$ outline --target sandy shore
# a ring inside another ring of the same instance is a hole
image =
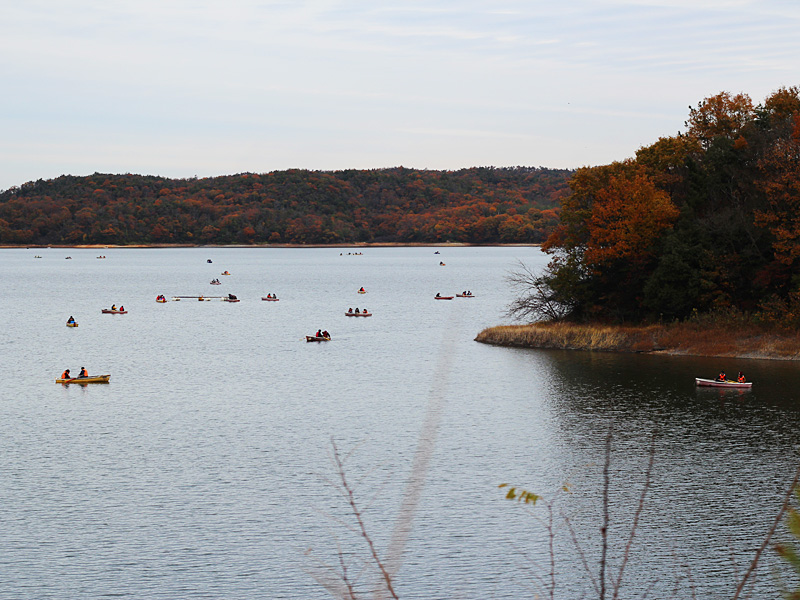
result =
[[[793,331],[781,332],[734,327],[706,327],[689,323],[679,323],[667,325],[631,326],[582,325],[563,323],[540,323],[528,325],[490,327],[480,332],[474,340],[488,344],[512,347],[562,349],[616,352],[657,353],[681,355],[788,360],[800,360],[800,333]]]

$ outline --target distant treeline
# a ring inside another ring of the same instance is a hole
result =
[[[506,168],[471,168],[452,172],[401,168],[333,171],[286,170],[261,174],[250,173],[199,179],[170,179],[156,176],[96,174],[89,176],[66,176],[26,183],[0,193],[0,244],[19,245],[64,244],[259,244],[263,243],[314,244],[369,242],[463,242],[481,244],[543,242],[557,224],[560,200],[567,192],[572,171],[522,167]]]
[[[560,225],[542,247],[553,256],[548,272],[532,285],[531,303],[520,305],[581,321],[635,322],[682,318],[705,313],[728,314],[733,327],[735,314],[749,314],[763,321],[794,327],[800,326],[800,87],[779,88],[762,103],[756,106],[746,94],[719,93],[690,108],[686,131],[637,150],[635,158],[602,166],[578,169],[570,181],[571,194],[562,202]]]

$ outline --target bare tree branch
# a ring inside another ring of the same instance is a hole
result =
[[[794,491],[800,480],[800,465],[798,468],[786,494],[783,504],[765,538],[756,553],[749,567],[745,573],[738,586],[732,600],[737,600],[752,574],[755,570],[762,554],[768,545],[789,506]]]
[[[645,480],[639,502],[634,517],[630,532],[628,541],[625,547],[622,563],[616,580],[614,584],[613,597],[614,600],[618,599],[619,590],[622,582],[624,571],[628,561],[630,552],[644,505],[646,497],[651,485],[651,478],[655,454],[655,435],[653,435],[650,448],[648,465],[646,469]]]
[[[367,544],[371,556],[376,566],[381,574],[387,589],[392,598],[398,600],[398,597],[394,590],[391,577],[377,553],[377,549],[367,531],[363,519],[362,514],[355,501],[354,494],[347,481],[343,463],[334,440],[332,440],[333,454],[342,487],[345,491],[348,503],[355,518],[358,524],[360,534]]]

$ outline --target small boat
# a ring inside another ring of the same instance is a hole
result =
[[[724,381],[700,378],[696,378],[696,386],[738,389],[748,389],[752,387],[752,382],[746,382],[742,383],[735,381],[728,380]]]
[[[264,301],[278,301],[280,300],[276,297],[261,297],[261,300]]]
[[[125,310],[123,310],[102,309],[100,313],[107,314],[126,314],[129,312]]]
[[[307,342],[324,342],[331,341],[331,337],[311,336],[305,336]]]
[[[161,303],[165,303],[167,302],[166,298],[162,295],[158,295],[156,299],[156,302]]]
[[[212,285],[221,285],[221,282],[217,280],[213,280],[209,283]]]
[[[66,325],[68,327],[78,327],[78,323],[76,322],[67,322]]]
[[[221,273],[223,275],[231,275],[227,270]]]
[[[237,298],[223,298],[223,301],[228,302],[236,303],[241,301]]]
[[[475,297],[474,294],[456,294],[456,297],[470,298],[474,298]]]
[[[71,256],[67,256],[67,257],[64,258],[66,259],[72,259],[72,258]]]
[[[56,383],[65,384],[75,383],[79,384],[98,383],[109,383],[110,375],[106,374],[107,375],[101,375],[86,377],[82,377],[67,379],[56,379],[55,381]]]
[[[368,317],[372,316],[372,313],[366,312],[361,312],[357,313],[348,311],[344,314],[349,317]]]
[[[451,300],[455,297],[453,296],[440,296],[438,295],[434,297],[434,299],[439,300]]]
[[[362,289],[361,289],[357,292],[360,294],[365,294],[367,293],[366,290]]]

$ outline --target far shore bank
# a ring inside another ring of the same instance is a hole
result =
[[[594,324],[536,323],[528,325],[495,326],[485,329],[479,333],[475,340],[482,343],[510,347],[585,350],[609,352],[657,353],[679,355],[763,359],[784,360],[800,360],[800,333],[791,331],[783,332],[716,326],[711,327],[690,323],[679,323],[664,325],[632,326],[611,326]]]
[[[218,244],[137,244],[115,245],[98,244],[64,245],[57,244],[45,245],[0,245],[0,249],[86,249],[102,249],[151,248],[155,249],[162,248],[261,248],[269,249],[274,248],[381,248],[404,247],[531,247],[538,247],[542,244],[520,244],[516,243],[506,244],[499,243],[495,244],[480,244],[453,242],[422,243],[365,242],[361,243],[309,244],[232,244],[228,245]]]

